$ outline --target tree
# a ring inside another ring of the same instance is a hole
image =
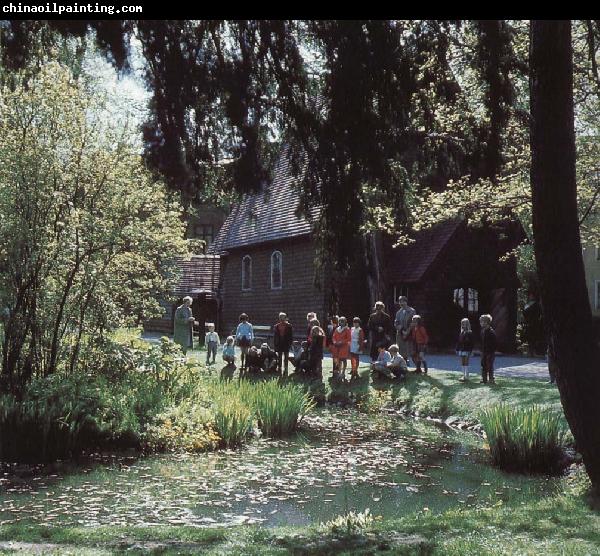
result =
[[[592,317],[586,290],[577,209],[576,166],[573,95],[573,73],[571,27],[570,21],[534,21],[531,25],[530,76],[531,114],[531,174],[533,230],[535,241],[535,255],[541,298],[551,352],[557,363],[557,381],[565,414],[595,490],[600,494],[600,406],[598,402],[600,391],[600,349],[593,336]]]
[[[159,309],[155,296],[167,293],[173,278],[169,261],[184,252],[182,210],[145,168],[140,155],[135,132],[128,123],[110,116],[108,101],[92,83],[74,79],[70,70],[57,63],[46,63],[34,77],[2,91],[0,106],[0,307],[4,308],[5,324],[2,339],[1,388],[19,391],[34,373],[45,375],[55,372],[60,365],[71,371],[76,368],[81,342],[110,328],[156,314]]]

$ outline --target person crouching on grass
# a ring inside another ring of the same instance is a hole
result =
[[[492,320],[492,316],[488,314],[482,314],[479,320],[481,328],[481,340],[482,344],[481,357],[481,361],[482,379],[479,383],[488,383],[495,384],[494,373],[494,366],[495,354],[497,343],[496,334],[494,330],[491,326]]]
[[[464,317],[461,321],[461,327],[456,348],[456,354],[460,357],[463,375],[459,380],[463,382],[468,381],[469,377],[469,361],[473,348],[473,336],[469,319]]]
[[[234,336],[228,336],[222,350],[222,359],[229,365],[235,365],[235,353]]]
[[[371,363],[371,370],[374,377],[381,376],[387,378],[391,378],[391,373],[388,367],[388,363],[390,363],[392,359],[390,352],[386,350],[385,343],[380,343],[377,348],[378,350],[378,356],[376,360]]]
[[[399,346],[396,344],[392,344],[389,348],[389,352],[391,356],[391,361],[387,365],[388,368],[392,375],[401,380],[405,379],[406,375],[408,371],[407,363],[403,356],[399,352]]]
[[[423,373],[427,374],[428,370],[427,361],[426,363],[425,356],[426,350],[429,339],[427,331],[425,327],[422,323],[422,319],[420,315],[413,315],[411,323],[411,336],[414,350],[413,355],[413,359],[416,365],[415,373],[422,373],[421,366],[423,366]]]

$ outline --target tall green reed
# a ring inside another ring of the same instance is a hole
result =
[[[505,404],[500,404],[483,411],[479,417],[485,432],[494,464],[503,469],[530,472],[547,472],[551,473],[559,471],[567,429],[565,422],[561,415],[543,406],[535,405],[524,408],[515,407]]]

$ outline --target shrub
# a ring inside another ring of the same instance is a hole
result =
[[[68,374],[58,372],[45,378],[34,378],[25,388],[20,398],[8,394],[0,397],[0,459],[7,461],[47,461],[72,456],[85,449],[139,447],[148,426],[168,407],[176,405],[187,399],[197,398],[198,376],[196,365],[185,361],[177,348],[167,341],[154,346],[141,345],[137,347],[105,339],[91,343],[81,355],[85,371]],[[190,446],[210,445],[214,440],[211,429],[192,434],[195,438],[182,439],[181,445]],[[204,432],[206,439],[199,441]]]
[[[493,461],[499,467],[509,470],[518,470],[530,472],[555,472],[559,470],[563,452],[564,441],[566,432],[563,419],[559,414],[548,410],[546,407],[537,405],[525,408],[517,408],[504,404],[500,404],[482,412],[480,419],[487,437]]]
[[[44,379],[34,379],[27,388],[21,400],[9,394],[0,396],[0,459],[6,461],[48,461],[75,454],[83,449],[86,443],[96,442],[101,434],[92,416],[98,411],[99,400],[94,388],[82,381],[76,380],[63,381],[57,375]]]
[[[215,427],[213,415],[209,410],[189,400],[171,408],[156,417],[155,423],[149,426],[144,436],[145,446],[152,451],[177,451],[200,452],[216,449],[221,443],[221,439]]]

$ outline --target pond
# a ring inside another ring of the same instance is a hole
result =
[[[204,454],[160,455],[143,458],[115,457],[76,465],[55,467],[52,472],[20,474],[10,469],[0,477],[0,525],[24,521],[42,524],[93,526],[106,525],[147,526],[161,524],[208,526],[260,523],[266,526],[297,525],[326,521],[347,511],[363,511],[368,507],[374,516],[396,517],[427,508],[434,513],[448,508],[503,501],[550,494],[557,488],[557,479],[506,474],[491,467],[481,443],[473,434],[455,432],[428,422],[387,415],[368,416],[352,410],[323,408],[304,420],[300,433],[291,438],[276,441],[260,440],[239,451],[226,451]]]

